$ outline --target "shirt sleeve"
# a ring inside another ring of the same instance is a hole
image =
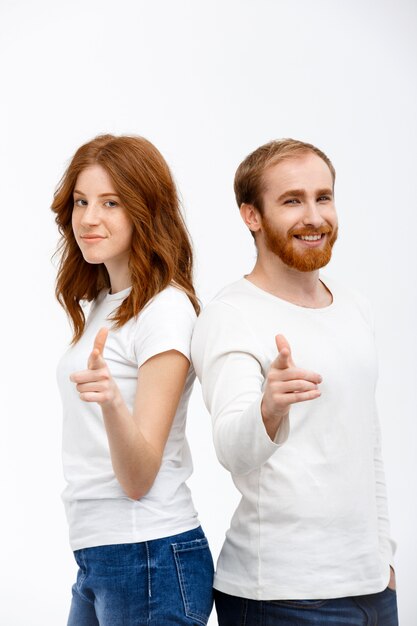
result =
[[[376,408],[375,406],[374,417],[374,457],[375,485],[378,521],[378,530],[380,546],[387,559],[392,567],[394,564],[394,556],[396,549],[396,544],[391,538],[388,508],[386,484],[385,474],[381,448],[381,437],[380,426]]]
[[[234,308],[221,302],[215,302],[210,304],[197,321],[192,342],[192,356],[194,367],[202,385],[203,399],[212,418],[214,446],[220,463],[235,475],[248,473],[257,469],[268,460],[288,437],[289,429],[288,417],[282,423],[273,442],[268,435],[261,416],[261,403],[265,378],[260,359],[260,352],[255,337]]]
[[[394,556],[396,549],[396,544],[391,537],[386,484],[384,465],[382,456],[381,435],[381,430],[376,403],[375,401],[373,417],[374,455],[375,487],[378,522],[378,530],[380,546],[389,563],[393,566],[394,562]],[[366,314],[372,333],[375,339],[375,322],[373,310],[368,300],[364,298],[364,309],[366,306]]]
[[[190,360],[191,338],[196,316],[194,309],[187,295],[180,290],[170,286],[151,300],[139,315],[134,338],[134,354],[139,367],[153,356],[169,350],[177,350]]]

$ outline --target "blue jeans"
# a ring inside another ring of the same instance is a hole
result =
[[[225,594],[215,590],[215,600],[219,626],[351,626],[398,626],[396,592],[388,588],[382,592],[369,595],[325,600],[295,600],[261,601],[250,600]]]
[[[108,545],[83,549],[73,552],[79,568],[76,582],[73,587],[73,597],[67,626],[166,626],[172,625],[197,626],[206,625],[212,608],[213,600],[212,588],[213,572],[213,562],[207,541],[201,527],[173,536],[140,543]]]

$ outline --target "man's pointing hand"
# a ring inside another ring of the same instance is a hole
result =
[[[283,335],[277,335],[275,338],[278,354],[270,367],[267,377],[261,407],[261,411],[264,423],[269,436],[274,439],[279,426],[283,418],[289,414],[291,404],[316,399],[321,395],[318,385],[322,382],[322,377],[317,373],[296,367],[292,358],[290,345]]]

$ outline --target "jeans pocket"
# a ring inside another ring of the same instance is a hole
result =
[[[387,586],[385,590],[385,591],[390,593],[396,595],[396,589],[392,589],[391,587]]]
[[[212,609],[213,601],[213,592],[212,587],[214,570],[213,561],[207,540],[204,536],[203,538],[190,541],[172,544],[175,561],[184,608],[186,616],[197,621],[205,626],[207,622]]]
[[[77,574],[76,582],[73,586],[73,591],[75,591],[84,599],[88,601],[92,601],[84,594],[84,583],[86,579],[87,575],[87,569],[85,557],[84,550],[80,549],[81,550],[74,551],[74,557],[79,568]]]

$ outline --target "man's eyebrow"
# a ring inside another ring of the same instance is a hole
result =
[[[324,188],[322,189],[317,191],[317,195],[319,196],[324,195],[328,195],[333,196],[333,190],[330,188]]]
[[[279,202],[288,197],[305,197],[305,190],[301,189],[294,189],[286,191],[278,197],[277,201]],[[325,188],[315,191],[316,196],[327,195],[333,196],[333,192],[331,188]]]
[[[110,196],[115,197],[119,197],[118,193],[108,192],[107,193],[99,194],[98,197],[106,197]],[[76,194],[77,192],[77,194],[85,196],[86,194],[80,190],[74,189],[73,193]]]
[[[291,196],[305,196],[305,191],[301,189],[294,189],[292,190],[288,190],[286,191],[278,197],[278,201],[280,201],[285,198]]]

